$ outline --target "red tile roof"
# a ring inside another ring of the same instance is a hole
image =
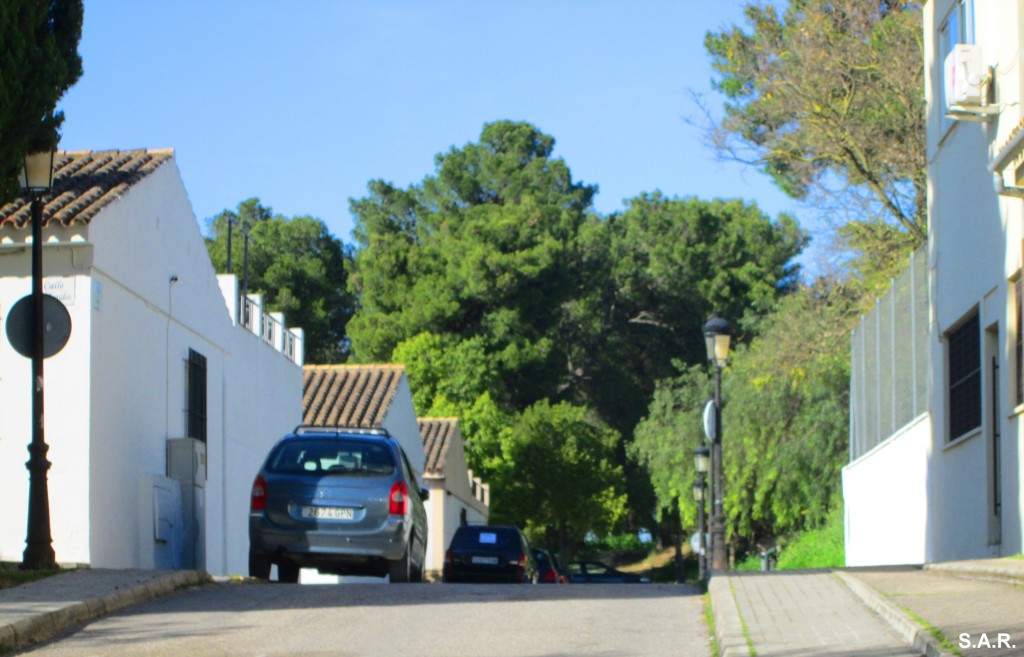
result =
[[[133,185],[173,158],[173,150],[84,151],[68,152],[60,151],[55,154],[53,187],[49,194],[44,195],[43,225],[47,226],[55,222],[66,227],[76,222],[88,223],[106,206],[119,198]],[[0,207],[0,226],[13,226],[17,228],[30,228],[30,205],[27,199],[20,198]]]
[[[420,433],[423,440],[426,457],[425,473],[440,474],[444,467],[449,448],[457,431],[458,423],[458,418],[419,418],[418,421]]]
[[[397,390],[399,381],[404,372],[404,365],[311,365],[304,367],[303,396],[303,424],[315,426],[380,427]]]

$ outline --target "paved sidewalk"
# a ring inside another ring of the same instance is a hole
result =
[[[812,571],[779,571],[768,573],[732,573],[726,577],[749,640],[759,657],[911,657],[921,654],[908,647],[891,627],[856,598],[836,575],[826,570]],[[729,656],[751,654],[742,646]]]
[[[83,569],[57,575],[16,587],[0,590],[0,654],[52,638],[75,626],[125,607],[152,599],[180,588],[205,583],[211,578],[205,573],[193,571]]]
[[[901,567],[716,574],[710,588],[720,654],[724,657],[748,656],[751,645],[759,657],[847,656],[872,657],[914,655],[980,657],[1024,656],[1024,559],[1002,559],[935,564],[924,567]]]
[[[847,573],[882,594],[884,598],[903,611],[912,612],[912,620],[924,620],[941,632],[950,644],[958,649],[964,657],[1007,657],[1024,655],[1024,560],[1017,560],[1021,567],[1021,580],[1019,585],[966,578],[972,571],[939,570],[909,571],[890,573],[854,570]],[[986,578],[992,573],[980,573]]]

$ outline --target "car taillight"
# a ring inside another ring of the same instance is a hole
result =
[[[450,549],[446,551],[444,560],[445,564],[451,564],[453,561],[453,554],[451,549]]]
[[[517,560],[513,562],[517,569],[521,571],[525,570],[527,562],[527,557],[524,553],[520,553]]]
[[[266,509],[267,495],[267,490],[266,483],[262,476],[257,476],[253,484],[251,492],[251,511],[262,511]]]
[[[408,489],[405,482],[400,481],[395,483],[392,487],[389,498],[389,514],[396,515],[405,515],[408,505],[407,501],[408,495]]]
[[[544,582],[556,582],[557,578],[554,570],[549,570],[544,573],[542,578]]]

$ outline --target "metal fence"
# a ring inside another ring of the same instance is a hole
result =
[[[863,317],[852,333],[851,358],[851,398],[850,461],[856,460],[928,410],[929,398],[929,314],[927,266],[927,252],[923,247],[912,255],[910,264],[893,282],[889,291],[879,299],[875,308]]]

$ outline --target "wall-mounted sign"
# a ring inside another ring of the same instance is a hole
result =
[[[43,294],[44,325],[43,330],[43,358],[49,358],[62,350],[67,343],[71,332],[71,317],[65,305],[54,297]],[[32,358],[33,346],[32,318],[33,300],[32,295],[26,295],[14,304],[10,310],[6,319],[6,331],[9,342],[18,353],[27,358]]]
[[[75,277],[44,277],[43,282],[43,292],[57,299],[67,306],[73,306],[75,301]]]

